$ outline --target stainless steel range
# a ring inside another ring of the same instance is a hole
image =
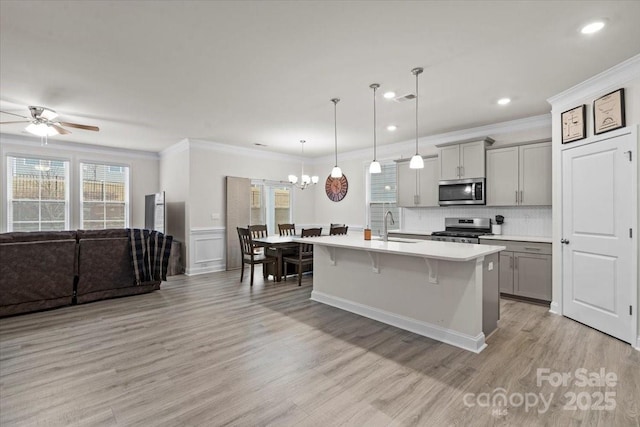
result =
[[[445,231],[432,232],[432,240],[441,241],[467,243],[479,243],[479,236],[491,234],[491,218],[445,218]]]

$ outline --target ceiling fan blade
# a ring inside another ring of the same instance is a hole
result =
[[[5,111],[0,111],[0,113],[7,114],[23,118],[28,119],[29,119],[29,117],[13,113]]]
[[[23,123],[28,123],[31,121],[29,120],[24,120],[20,121],[14,121],[4,122],[0,122],[0,124],[6,124]]]
[[[57,130],[59,134],[63,134],[62,135],[66,134],[70,134],[73,133],[69,131],[56,124],[51,124],[50,126]]]
[[[95,131],[99,131],[99,129],[97,126],[93,126],[77,124],[73,123],[65,122],[59,122],[59,125],[63,125],[63,126],[76,128],[86,130]]]

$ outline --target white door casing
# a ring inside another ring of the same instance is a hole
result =
[[[568,242],[562,245],[563,314],[571,318],[629,343],[633,343],[635,339],[637,289],[635,265],[636,230],[629,234],[635,223],[636,189],[634,184],[637,152],[636,133],[628,133],[619,136],[563,150],[562,155],[562,230],[563,240]]]

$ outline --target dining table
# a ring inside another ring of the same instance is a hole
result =
[[[286,236],[273,235],[265,237],[251,239],[256,246],[264,247],[265,249],[273,249],[276,253],[277,262],[276,267],[275,278],[278,283],[282,280],[283,272],[283,255],[285,250],[288,249],[296,248],[300,245],[292,239],[299,237],[299,235],[292,235]]]

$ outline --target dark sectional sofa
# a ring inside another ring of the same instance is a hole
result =
[[[146,293],[160,288],[160,281],[144,282],[136,286],[131,259],[128,232],[123,229],[45,232],[16,232],[0,234],[0,317],[116,297]]]

